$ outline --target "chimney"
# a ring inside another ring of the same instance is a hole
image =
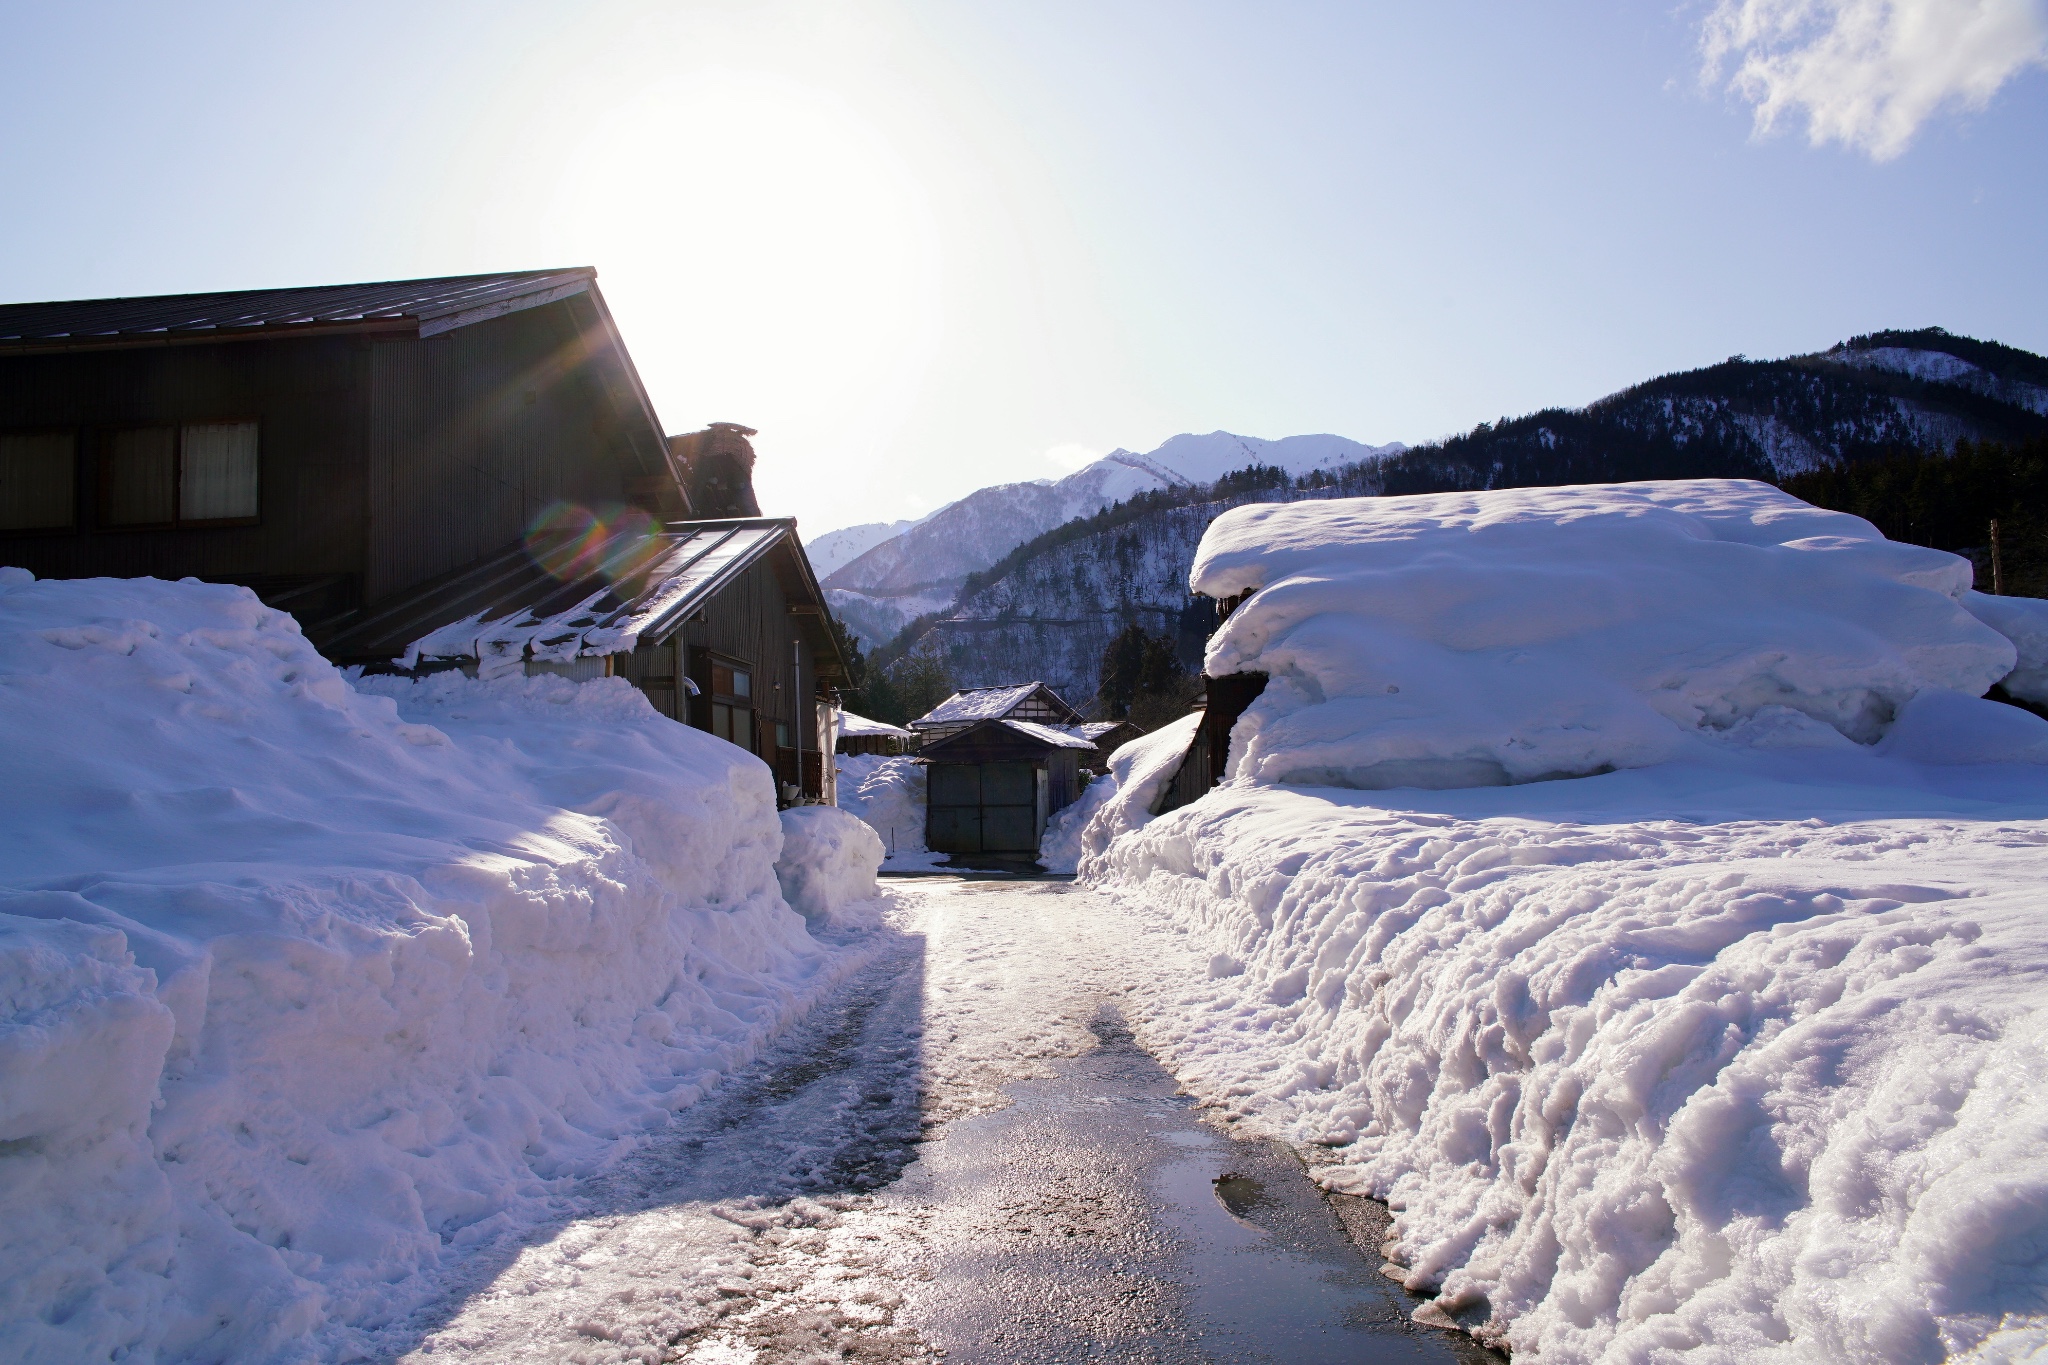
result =
[[[702,431],[670,437],[670,448],[678,463],[695,518],[712,519],[761,516],[751,477],[756,456],[748,439],[756,430],[734,423],[717,422]]]

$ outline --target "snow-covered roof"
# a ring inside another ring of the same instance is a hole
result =
[[[1092,741],[1072,733],[1067,729],[1030,722],[1011,719],[999,719],[997,723],[1019,733],[1061,748],[1094,750]]]
[[[839,714],[839,734],[848,737],[884,737],[908,739],[913,737],[912,732],[906,729],[875,720],[842,710]]]
[[[1101,721],[1058,727],[1065,732],[1092,742],[1099,740],[1104,735],[1128,725],[1127,721]]]
[[[368,616],[324,644],[330,658],[387,658],[407,669],[427,660],[475,658],[486,673],[532,660],[560,661],[632,651],[641,638],[664,639],[712,595],[788,537],[794,544],[794,523],[786,519],[752,518],[667,524],[659,529],[644,519],[594,529],[570,543],[574,554],[519,544]]]
[[[967,723],[978,720],[999,718],[1031,695],[1042,683],[1033,682],[965,690],[957,693],[926,714],[910,723],[913,729],[941,725]]]
[[[984,717],[965,725],[954,727],[940,739],[927,739],[923,753],[930,754],[940,751],[972,732],[981,732],[986,727],[1005,729],[1015,734],[1051,748],[1093,751],[1095,746],[1090,741],[1061,728],[1034,722],[1003,718]]]
[[[1040,680],[1023,683],[968,689],[958,692],[922,717],[910,722],[912,728],[918,730],[967,724],[978,720],[1002,718],[1041,692],[1058,708],[1072,717],[1073,710]]]

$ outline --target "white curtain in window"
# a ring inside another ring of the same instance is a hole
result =
[[[183,428],[180,499],[180,520],[188,521],[251,518],[258,514],[258,428],[256,423],[189,424]]]
[[[0,433],[0,530],[68,528],[75,522],[75,436],[74,432]]]
[[[175,430],[167,427],[122,429],[108,434],[105,458],[104,516],[108,525],[154,525],[172,522],[173,473],[175,460]]]

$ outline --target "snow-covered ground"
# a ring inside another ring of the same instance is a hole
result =
[[[909,756],[836,755],[839,808],[854,814],[872,828],[881,840],[886,854],[882,867],[890,872],[928,870],[944,860],[945,855],[928,852],[925,845],[926,801],[926,771]]]
[[[1257,507],[1219,518],[1195,566],[1197,589],[1250,596],[1210,644],[1209,672],[1269,671],[1273,681],[1237,727],[1226,785],[1180,812],[1148,820],[1144,804],[1170,769],[1152,736],[1116,756],[1120,786],[1084,833],[1083,875],[1122,900],[1136,934],[1178,935],[1205,967],[1147,997],[1140,1033],[1198,1094],[1330,1156],[1329,1180],[1393,1204],[1389,1273],[1439,1296],[1424,1315],[1464,1324],[1533,1361],[2022,1359],[2048,1341],[2048,821],[2048,721],[1977,697],[1996,680],[2028,693],[2048,604],[1979,597],[1957,558],[1886,542],[1858,519],[1816,511],[1760,485],[1698,482]]]
[[[737,749],[658,717],[624,680],[347,680],[313,651],[292,621],[238,587],[147,580],[43,582],[0,568],[0,1133],[0,1357],[17,1361],[335,1359],[434,1292],[443,1273],[694,1103],[865,960],[869,945],[808,929],[777,887],[782,834],[767,767]],[[858,827],[809,831],[788,874],[822,927],[873,839]]]

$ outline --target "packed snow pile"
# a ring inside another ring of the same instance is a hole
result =
[[[2016,667],[2014,644],[1963,606],[1972,568],[1958,556],[1888,541],[1862,519],[1814,508],[1760,482],[1701,480],[1245,506],[1222,515],[1206,534],[1191,576],[1195,590],[1220,599],[1250,594],[1209,644],[1208,673],[1268,672],[1273,680],[1235,730],[1231,771],[1253,781],[1369,789],[1495,785],[1669,762],[1705,744],[1819,748],[1877,741],[1905,701],[1930,688],[1978,697]]]
[[[2024,696],[2043,606],[1970,594],[1968,566],[1752,484],[1695,482],[1246,508],[1217,520],[1195,574],[1203,592],[1249,595],[1211,644],[1209,671],[1267,670],[1272,682],[1237,726],[1226,784],[1184,809],[1150,820],[1120,793],[1091,822],[1082,873],[1187,942],[1208,968],[1153,993],[1142,1032],[1192,1090],[1329,1154],[1332,1185],[1385,1198],[1397,1214],[1387,1254],[1411,1288],[1436,1294],[1420,1317],[1468,1326],[1530,1360],[2014,1360],[2048,1341],[2048,859],[2048,720],[1979,697],[1995,681]]]
[[[837,805],[861,819],[881,837],[885,852],[884,867],[899,868],[926,866],[939,856],[928,853],[924,841],[926,821],[926,770],[909,757],[873,755],[837,755]]]
[[[311,650],[294,623],[241,588],[150,580],[42,582],[0,569],[0,1088],[0,1354],[10,1360],[344,1358],[352,1335],[410,1310],[442,1262],[516,1224],[557,1188],[745,1062],[853,960],[816,942],[779,895],[774,865],[783,840],[766,767],[733,747],[662,719],[622,680],[348,680]]]
[[[780,815],[784,842],[775,870],[785,901],[815,927],[834,927],[866,921],[849,913],[853,906],[872,902],[880,894],[875,875],[886,852],[878,835],[863,821],[843,810],[825,805],[791,808]]]

